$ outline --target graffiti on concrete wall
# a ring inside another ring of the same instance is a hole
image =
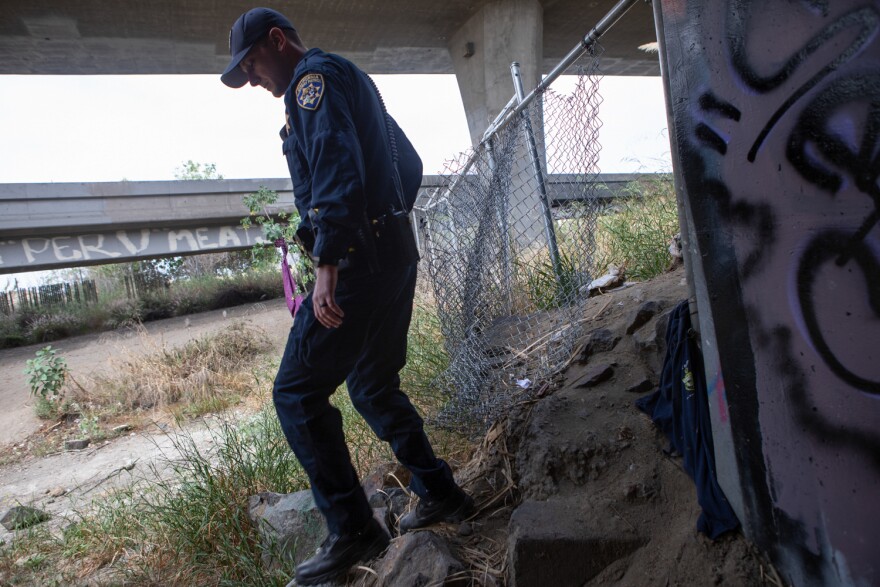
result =
[[[723,414],[736,438],[745,501],[764,545],[775,541],[791,563],[791,577],[842,583],[880,576],[874,549],[880,517],[875,495],[880,479],[880,127],[880,4],[868,1],[792,0],[696,0],[663,2],[668,61],[672,64],[669,83],[683,175],[707,284],[708,298],[701,312],[711,309],[723,373],[714,374],[714,388],[725,389],[729,405]]]
[[[257,226],[246,229],[241,226],[203,226],[205,227],[126,230],[74,235],[60,235],[14,239],[0,239],[0,271],[6,269],[20,271],[95,263],[118,262],[135,259],[223,251],[245,248],[263,242],[261,228]]]

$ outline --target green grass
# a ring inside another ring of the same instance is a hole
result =
[[[614,199],[608,211],[599,218],[596,237],[598,247],[596,265],[599,272],[603,272],[612,263],[624,269],[628,279],[646,280],[661,274],[668,269],[673,259],[667,250],[672,237],[680,231],[678,220],[676,200],[671,178],[666,175],[657,178],[645,179],[629,184],[623,196]]]
[[[293,569],[284,567],[274,572],[264,570],[260,562],[263,550],[247,516],[248,496],[264,491],[293,492],[307,487],[306,478],[285,442],[272,407],[268,407],[244,422],[224,421],[211,431],[214,449],[201,448],[187,433],[176,437],[173,450],[154,465],[145,479],[95,502],[92,510],[77,514],[74,522],[58,537],[42,530],[23,534],[0,549],[0,584],[44,584],[56,577],[65,581],[76,581],[113,562],[120,578],[134,584],[229,585],[285,585]],[[21,565],[22,557],[39,557],[41,564]]]

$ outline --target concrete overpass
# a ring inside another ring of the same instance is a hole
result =
[[[472,136],[476,139],[513,94],[508,65],[519,60],[527,89],[537,84],[541,73],[550,71],[616,3],[612,0],[391,0],[375,1],[329,0],[279,0],[271,5],[289,16],[308,44],[344,54],[371,73],[453,73],[457,76]],[[220,74],[228,61],[228,30],[235,18],[252,4],[229,0],[158,0],[151,2],[110,3],[100,0],[34,0],[0,3],[0,74]],[[603,73],[614,75],[659,75],[658,59],[639,50],[638,46],[656,39],[650,4],[639,1],[603,40]]]
[[[132,260],[245,249],[263,241],[259,227],[246,230],[238,223],[248,213],[242,203],[242,197],[264,186],[277,192],[280,198],[270,213],[295,211],[290,179],[265,179],[185,181],[20,184],[5,184],[0,192],[0,274],[128,261]],[[583,182],[570,175],[550,175],[548,179],[548,190],[552,201],[563,202],[583,193]],[[605,174],[597,179],[605,186],[597,192],[598,197],[612,197],[637,176],[632,174]],[[431,194],[447,185],[449,177],[425,176],[417,207]]]

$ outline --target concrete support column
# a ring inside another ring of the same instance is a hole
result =
[[[510,73],[510,62],[519,61],[527,93],[540,81],[540,67],[543,57],[543,8],[538,0],[498,0],[487,4],[466,22],[451,38],[449,48],[467,118],[473,144],[478,143],[489,124],[514,94]]]
[[[525,93],[529,92],[540,82],[543,39],[543,8],[538,0],[496,0],[485,5],[451,36],[449,47],[467,118],[472,144],[478,145],[486,129],[515,93],[510,67],[513,61],[519,62]],[[542,227],[541,206],[538,196],[539,192],[523,137],[520,149],[513,164],[512,177],[507,211],[509,234],[521,248],[541,247],[541,241],[547,239]],[[538,125],[534,125],[535,138],[543,149],[543,129]]]

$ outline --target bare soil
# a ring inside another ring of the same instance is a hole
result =
[[[776,584],[771,568],[738,532],[712,542],[695,531],[699,512],[694,485],[677,460],[663,453],[668,443],[632,402],[641,395],[630,390],[639,382],[658,383],[664,350],[665,315],[687,294],[683,271],[676,270],[651,281],[595,297],[587,303],[588,330],[606,329],[620,339],[612,349],[590,352],[535,397],[521,403],[486,435],[473,460],[456,474],[482,508],[467,532],[451,530],[443,534],[462,551],[485,552],[485,563],[503,574],[511,529],[529,521],[528,511],[551,535],[555,529],[581,524],[587,528],[575,558],[589,558],[599,570],[577,585],[663,586],[750,585]],[[154,460],[163,445],[162,437],[141,433],[75,453],[67,452],[40,459],[32,458],[0,468],[0,513],[14,503],[29,503],[61,514],[80,496],[84,499],[108,478],[123,477],[129,466]],[[265,328],[280,353],[291,322],[282,299],[267,304],[240,308],[157,322],[147,326],[148,333],[170,345],[179,345],[196,336],[221,328],[229,319],[244,318]],[[27,435],[39,432],[40,422],[33,417],[22,369],[39,346],[0,352],[0,440],[20,444]],[[75,377],[106,368],[108,359],[123,349],[143,348],[143,336],[124,331],[81,337],[52,344],[67,360]],[[631,335],[625,334],[635,312],[645,301],[656,301],[662,311]],[[583,387],[584,377],[607,365],[613,375],[593,386]],[[501,584],[486,573],[485,585]]]
[[[480,551],[487,564],[493,564],[526,585],[630,586],[781,585],[772,567],[737,530],[712,541],[695,530],[700,511],[694,485],[678,458],[667,455],[668,441],[634,405],[636,399],[657,388],[665,351],[665,331],[669,313],[688,293],[681,268],[649,281],[592,298],[587,304],[584,317],[589,318],[585,345],[595,330],[606,329],[617,342],[609,349],[599,345],[581,355],[556,382],[512,409],[507,419],[491,428],[473,460],[456,474],[482,508],[465,537],[454,531],[444,534],[460,553]],[[637,310],[649,301],[660,309],[647,323],[627,334]],[[599,372],[606,373],[596,383],[584,384]],[[486,585],[500,584],[487,575]]]

